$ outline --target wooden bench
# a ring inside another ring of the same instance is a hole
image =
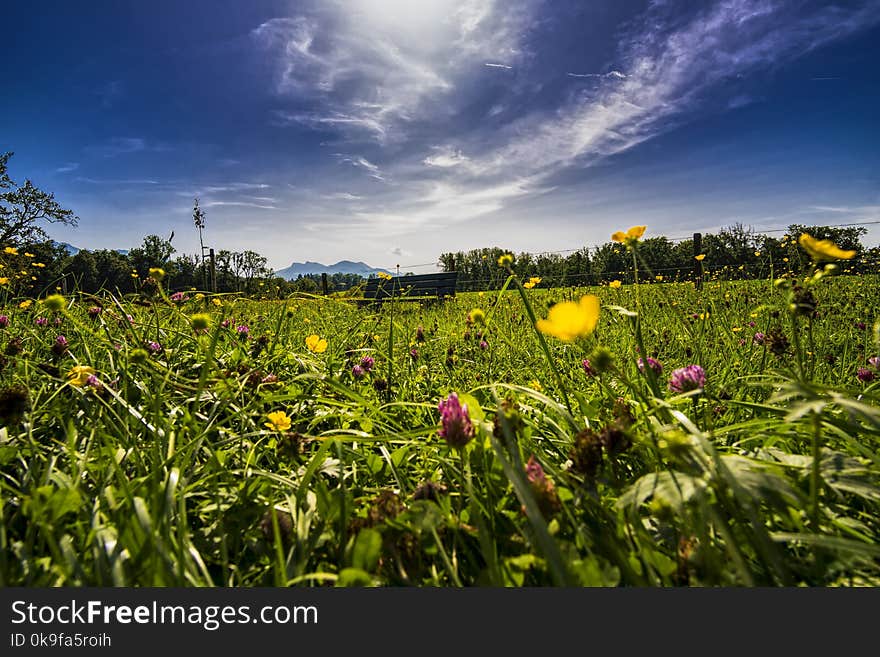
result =
[[[455,295],[458,272],[444,272],[439,273],[393,277],[389,280],[376,277],[369,278],[364,289],[364,296],[363,303],[379,303],[392,298],[397,298],[403,301],[427,301],[442,300],[446,297]]]

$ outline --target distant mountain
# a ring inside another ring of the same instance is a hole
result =
[[[67,252],[70,256],[76,255],[81,249],[75,246],[65,242],[55,242],[56,245],[65,248]],[[116,252],[126,256],[130,252],[126,249],[115,249]]]
[[[380,272],[386,272],[390,273],[394,270],[386,269],[374,268],[362,262],[356,262],[344,260],[331,265],[325,265],[321,263],[309,261],[302,263],[298,262],[294,262],[288,267],[284,269],[276,271],[275,275],[286,280],[293,280],[302,275],[327,273],[329,276],[336,273],[355,274],[365,277],[376,274]]]

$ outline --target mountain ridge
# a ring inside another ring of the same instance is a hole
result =
[[[392,272],[388,269],[372,267],[363,262],[346,260],[342,260],[331,265],[326,265],[322,263],[312,261],[300,262],[294,262],[288,267],[275,271],[275,276],[289,280],[293,280],[301,275],[317,274],[326,273],[330,275],[338,273],[351,274],[357,274],[365,277],[383,272]]]

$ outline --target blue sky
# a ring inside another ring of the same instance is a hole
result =
[[[3,101],[0,105],[0,151],[14,150],[10,173],[18,180],[29,177],[81,217],[78,229],[51,228],[52,237],[86,248],[131,248],[147,233],[171,234],[179,251],[195,253],[199,241],[190,216],[195,195],[207,214],[206,242],[218,249],[256,249],[278,270],[296,260],[362,260],[379,267],[432,263],[445,251],[495,245],[536,252],[604,243],[615,229],[647,223],[650,235],[679,236],[741,222],[762,230],[795,223],[832,224],[880,220],[880,0],[833,3],[784,0],[664,1],[425,0],[109,2],[47,2],[38,11],[24,1],[4,5]],[[880,243],[875,225],[865,242]]]

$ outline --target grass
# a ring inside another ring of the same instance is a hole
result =
[[[69,299],[61,311],[39,302],[24,310],[8,299],[0,401],[0,585],[67,586],[587,585],[600,586],[880,585],[880,415],[876,382],[869,381],[868,358],[878,355],[876,328],[880,279],[868,276],[827,278],[811,288],[812,296],[763,281],[654,284],[616,288],[523,290],[516,280],[499,293],[467,293],[425,308],[411,302],[364,308],[333,297],[264,301],[219,295],[172,305],[162,293],[147,299]],[[602,312],[596,332],[571,344],[538,334],[533,325],[554,303],[598,293]],[[475,435],[463,450],[450,447],[439,435],[438,402],[454,391],[467,404]],[[673,369],[698,364],[708,375],[705,389],[674,395],[666,385]],[[95,378],[77,387],[67,375],[74,365],[92,367]],[[293,424],[283,432],[266,426],[267,414],[285,411]],[[662,373],[638,370],[639,352],[660,361]],[[327,350],[316,354],[305,346],[312,334],[327,340]],[[366,355],[375,363],[360,379],[352,369]],[[210,315],[207,331],[194,330],[192,316]],[[467,320],[474,307],[485,311],[486,325]],[[60,333],[69,344],[53,348]]]

